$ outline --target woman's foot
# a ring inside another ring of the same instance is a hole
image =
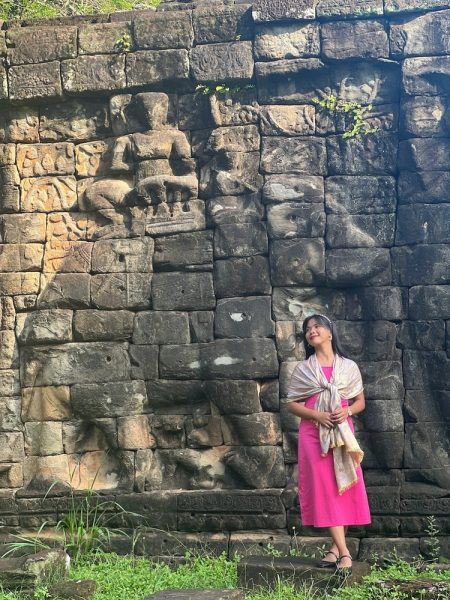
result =
[[[345,576],[350,575],[351,575],[352,571],[352,558],[349,554],[345,554],[340,556],[337,562],[337,570],[340,574]]]
[[[339,557],[338,556],[334,551],[330,550],[329,550],[318,564],[319,568],[336,568],[338,564]]]

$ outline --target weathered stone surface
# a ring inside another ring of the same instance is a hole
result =
[[[195,415],[191,418],[187,419],[186,424],[186,436],[187,446],[190,448],[196,448],[220,446],[223,445],[223,438],[222,434],[221,421],[220,417],[207,415]]]
[[[345,314],[345,298],[343,293],[338,291],[332,291],[325,288],[321,289],[300,287],[275,287],[273,291],[273,310],[274,318],[278,321],[302,321],[308,314],[319,313],[323,313],[335,318],[343,318]]]
[[[358,440],[365,454],[364,458],[364,462],[366,469],[400,469],[403,465],[404,443],[404,435],[403,431],[396,431],[394,432],[369,432],[357,433]]]
[[[261,114],[261,130],[264,135],[303,136],[304,135],[312,135],[316,132],[315,119],[315,107],[308,105],[289,106],[279,105],[273,105],[264,107]]]
[[[404,393],[402,372],[401,363],[397,361],[380,361],[376,362],[360,362],[360,366],[364,381],[365,393],[369,398],[379,398],[389,400],[398,400],[402,398]]]
[[[356,18],[364,16],[370,16],[383,15],[383,0],[320,0],[316,8],[317,16],[325,18],[332,17],[342,17]]]
[[[271,245],[270,251],[271,279],[272,283],[277,286],[302,284],[306,285],[317,284],[324,280],[325,270],[325,250],[323,241],[320,238],[310,239],[274,240]]]
[[[98,102],[87,102],[73,101],[66,103],[43,107],[40,116],[39,133],[41,141],[46,141],[50,142],[59,141],[84,141],[104,136],[109,133],[109,117],[105,106]]]
[[[7,72],[2,63],[0,66],[0,98],[8,98],[8,82]],[[10,90],[9,94],[11,94]]]
[[[327,221],[326,240],[328,247],[333,248],[385,247],[392,247],[394,243],[396,220],[395,212],[391,214],[371,215],[329,215]]]
[[[31,421],[62,421],[71,418],[72,412],[70,402],[70,390],[68,386],[45,386],[41,387],[36,387],[22,388],[22,419],[24,422]]]
[[[117,431],[119,447],[130,450],[136,450],[154,447],[156,442],[154,438],[150,434],[150,430],[147,415],[137,415],[135,416],[119,417],[117,423],[118,431]]]
[[[416,97],[405,97],[401,105],[401,129],[405,132],[407,137],[444,137],[448,135],[448,127],[449,123],[447,115],[447,102],[445,98],[437,96],[433,97],[427,96],[420,96]]]
[[[261,412],[261,406],[258,395],[258,386],[256,382],[243,380],[242,381],[224,380],[226,381],[209,381],[206,383],[205,390],[206,395],[219,411],[223,415],[249,414]]]
[[[1,189],[2,187],[0,198],[0,209],[2,213],[14,212],[18,212],[20,209],[20,192],[18,187],[10,186],[3,186],[2,184]]]
[[[269,296],[256,298],[252,297],[248,298],[235,298],[220,300],[218,301],[215,315],[215,333],[218,338],[226,338],[269,337],[274,335],[274,325],[271,319],[271,302]]]
[[[20,395],[20,391],[19,372],[16,370],[2,370],[0,373],[0,397],[11,397]]]
[[[448,469],[450,462],[449,426],[442,423],[406,423],[405,448],[405,468],[421,468],[425,465],[430,469],[447,469],[447,473],[445,476],[445,471],[434,481],[443,488],[448,488],[450,481],[450,476]]]
[[[84,419],[123,416],[138,415],[142,413],[143,408],[146,398],[145,384],[140,381],[117,381],[120,377],[120,371],[116,371],[110,374],[109,381],[116,379],[113,383],[105,383],[77,384],[73,386],[71,391],[72,401],[72,406],[74,415]]]
[[[448,367],[450,361],[446,353],[442,351],[428,352],[412,350],[404,350],[404,355],[403,362],[405,386],[408,389],[424,389],[441,390],[450,388],[450,375]]]
[[[0,272],[36,271],[39,270],[42,262],[43,252],[43,245],[39,244],[16,244],[12,245],[6,244],[0,244]]]
[[[21,462],[24,457],[24,447],[23,434],[20,432],[2,432],[0,435],[1,444],[0,457],[0,462]]]
[[[160,237],[155,240],[155,250],[153,259],[154,269],[169,270],[180,268],[188,270],[207,270],[209,264],[212,266],[213,254],[213,236],[211,231],[200,231],[202,232],[183,233],[175,235]]]
[[[148,238],[142,239],[120,240],[103,240],[97,241],[94,245],[92,255],[92,273],[150,273],[152,270],[152,260],[154,245],[153,239]]]
[[[115,311],[87,310],[76,311],[73,320],[73,329],[75,339],[83,341],[122,340],[126,340],[131,337],[133,329],[133,320],[134,316],[132,312],[123,310]]]
[[[266,228],[263,223],[245,223],[237,224],[225,224],[217,226],[214,235],[214,254],[216,258],[222,258],[235,256],[240,257],[250,256],[258,254],[267,254],[268,250],[268,242]]]
[[[153,308],[156,310],[163,310],[210,309],[215,307],[215,299],[213,285],[212,275],[208,273],[177,273],[157,273],[153,276],[152,289]]]
[[[263,139],[262,147],[261,166],[262,170],[266,173],[303,173],[313,175],[325,175],[327,171],[326,166],[326,156],[325,139],[309,137],[287,138],[270,137]]]
[[[74,177],[35,177],[23,179],[21,183],[21,207],[24,212],[41,212],[64,211],[74,209],[77,203],[76,185],[76,181]]]
[[[400,354],[396,348],[397,336],[397,326],[393,323],[379,320],[374,322],[338,321],[336,323],[339,335],[346,350],[356,361],[376,361],[399,360]]]
[[[150,302],[152,277],[151,274],[131,273],[111,273],[91,276],[91,301],[95,308],[106,309],[149,308]]]
[[[97,23],[81,24],[78,29],[78,44],[79,54],[108,54],[117,53],[121,51],[120,45],[119,41],[129,36],[132,48],[131,35],[131,30],[130,23],[126,22],[118,23]]]
[[[430,139],[417,138],[400,142],[399,147],[399,168],[409,171],[423,170],[428,171],[450,170],[450,162],[448,156],[450,145],[447,139]]]
[[[277,321],[276,324],[275,335],[276,339],[277,351],[280,362],[282,362],[299,358],[297,349],[296,326],[295,322],[289,321]]]
[[[211,414],[208,397],[206,396],[205,383],[199,380],[190,381],[186,381],[158,379],[156,374],[153,381],[146,381],[148,404],[149,409],[152,413],[159,414],[184,414],[188,415],[197,414]]]
[[[90,275],[83,273],[63,273],[59,274],[51,274],[41,275],[41,280],[40,291],[37,303],[39,308],[76,308],[89,307],[90,299]],[[38,285],[34,291],[23,291],[17,293],[38,293]]]
[[[270,413],[260,413],[251,415],[237,415],[227,416],[222,418],[222,428],[225,444],[233,446],[249,445],[253,446],[276,445],[281,443],[281,430],[278,416]]]
[[[62,241],[54,238],[45,245],[45,250],[44,261],[42,269],[44,273],[71,272],[69,273],[88,272],[91,270],[91,256],[93,244],[91,242],[75,241]]]
[[[386,13],[420,12],[429,9],[448,8],[449,5],[448,1],[442,0],[385,0],[385,9]]]
[[[209,224],[213,225],[231,223],[237,223],[256,222],[262,220],[264,215],[264,209],[260,200],[259,194],[252,194],[252,195],[217,197],[207,202],[207,216]]]
[[[399,204],[433,204],[446,203],[448,199],[445,191],[450,180],[450,173],[442,171],[424,171],[419,173],[405,172],[400,173],[398,182]]]
[[[21,142],[35,143],[39,141],[39,114],[36,108],[20,106],[14,107],[6,108],[0,117],[0,140],[14,143]]]
[[[385,319],[392,320],[401,320],[407,318],[408,310],[408,302],[407,289],[398,287],[383,287],[371,287],[361,288],[351,291],[346,294],[346,318],[352,320],[381,320]]]
[[[16,158],[16,146],[13,144],[0,144],[0,166],[3,167],[9,165],[14,165]]]
[[[249,339],[219,340],[205,344],[195,344],[175,346],[165,346],[161,348],[160,357],[160,373],[163,378],[184,379],[191,379],[202,378],[206,379],[225,378],[234,378],[249,379],[263,377],[275,377],[278,373],[278,364],[274,342],[264,338],[250,338]]]
[[[62,86],[60,68],[60,63],[56,61],[32,65],[15,66],[10,68],[8,73],[9,89],[9,96],[11,100],[42,99],[62,96]]]
[[[15,186],[20,183],[19,174],[16,166],[12,165],[8,165],[0,168],[0,185],[3,187]]]
[[[384,248],[370,248],[346,249],[327,250],[326,257],[326,273],[328,278],[332,283],[340,285],[389,285],[392,279],[391,272],[391,264],[389,250]]]
[[[316,176],[302,175],[301,178],[296,175],[288,175],[271,175],[266,177],[266,181],[263,190],[263,201],[266,203],[290,201],[295,202],[310,203],[316,203],[323,202],[324,198],[324,178]]]
[[[402,85],[404,90],[407,95],[423,95],[427,96],[444,95],[448,95],[450,88],[448,76],[450,69],[450,56],[436,56],[434,57],[428,57],[408,58],[403,61],[402,72]]]
[[[21,397],[14,397],[8,398],[0,398],[0,408],[1,412],[0,421],[0,431],[21,431],[23,426],[21,418]]]
[[[16,313],[14,305],[12,298],[4,297],[0,297],[0,330],[8,330],[12,331],[15,327],[15,319]]]
[[[404,348],[422,350],[441,350],[445,348],[445,326],[444,321],[439,321],[403,321],[399,327],[398,336],[398,341],[399,347]],[[424,315],[429,316],[426,306],[423,306],[424,310]]]
[[[193,23],[195,35],[195,43],[200,44],[251,39],[253,31],[253,24],[251,10],[246,6],[219,6],[213,8],[207,7],[201,7],[193,12]]]
[[[263,184],[263,177],[259,174],[260,152],[245,153],[241,152],[224,152],[218,154],[201,169],[200,178],[200,190],[203,196],[207,198],[214,196],[232,196],[240,194],[252,194],[259,191]]]
[[[252,152],[259,151],[260,144],[259,131],[256,125],[245,125],[229,127],[223,127],[213,130],[204,143],[202,141],[198,142],[197,139],[202,140],[205,132],[201,131],[194,134],[192,140],[193,151],[195,156],[202,157],[202,152],[206,155],[213,155],[218,152]]]
[[[381,132],[346,139],[341,136],[331,136],[327,138],[328,167],[330,175],[375,175],[394,174],[396,169],[397,151],[397,140],[395,135]]]
[[[0,474],[0,486],[3,488],[19,488],[23,487],[23,469],[22,464],[18,463],[7,463],[1,465],[2,471]]]
[[[393,272],[395,281],[401,285],[409,285],[444,284],[450,282],[450,251],[448,246],[443,244],[421,245],[414,246],[404,246],[392,249]]]
[[[29,314],[23,313],[19,313],[16,318],[16,333],[19,343],[24,344],[40,344],[58,342],[58,343],[71,341],[72,337],[72,310],[40,310]]]
[[[37,455],[42,456],[60,454],[63,452],[62,436],[62,427],[61,423],[55,422],[33,422],[25,424],[25,453],[28,455]]]
[[[256,22],[275,21],[281,21],[295,19],[301,20],[306,19],[315,19],[315,6],[316,2],[309,0],[256,0],[253,4],[253,17]]]
[[[210,96],[209,101],[210,112],[214,123],[218,126],[243,125],[259,122],[259,113],[260,111],[256,96],[256,90],[250,86],[232,93],[228,93],[220,96],[216,95]],[[201,127],[205,127],[205,122],[202,122]]]
[[[338,176],[330,177],[325,180],[325,201],[326,211],[330,213],[347,215],[362,214],[387,213],[395,213],[396,201],[395,179],[392,177],[372,177],[364,176]]]
[[[64,90],[69,93],[73,93],[89,91],[108,91],[122,88],[126,86],[125,67],[125,57],[122,55],[105,56],[98,55],[94,56],[79,56],[78,58],[61,61],[61,74]]]
[[[150,312],[141,312],[136,315],[133,338],[133,343],[140,344],[165,344],[190,343],[189,324],[188,313],[165,311],[152,311]]]
[[[1,560],[2,570],[0,579],[2,587],[6,592],[23,590],[25,592],[33,593],[36,587],[49,584],[50,580],[61,579],[68,575],[67,556],[66,551],[59,549],[48,549],[29,555],[26,554],[18,558],[9,558]]]
[[[411,205],[399,206],[397,214],[396,245],[411,244],[421,244],[450,243],[450,235],[448,224],[450,217],[450,205],[444,204],[438,205],[421,205],[415,206]]]
[[[175,12],[171,13],[155,13],[149,18],[136,18],[133,23],[134,27],[134,35],[138,49],[152,49],[157,50],[179,48],[190,48],[193,42],[194,34],[191,19],[191,14],[188,12]]]
[[[271,25],[263,25],[258,28],[255,40],[255,59],[258,60],[268,61],[289,58],[289,59],[312,56],[318,56],[320,52],[320,46],[319,29],[317,24],[310,24],[291,24],[275,26]]]
[[[139,345],[131,344],[129,350],[131,365],[131,375],[132,379],[149,380],[158,378],[158,362],[159,350],[157,346],[145,345]]]
[[[214,271],[215,291],[218,298],[224,298],[253,295],[266,295],[271,293],[271,286],[268,261],[267,257],[261,256],[253,256],[244,258],[232,258],[225,260],[217,260],[214,264]]]
[[[339,60],[355,58],[387,58],[389,55],[389,42],[384,23],[379,21],[364,20],[351,22],[340,21],[323,24],[321,28],[322,52],[325,58],[333,60]]]
[[[242,591],[234,589],[233,590],[227,589],[184,589],[182,590],[172,590],[160,592],[148,596],[143,600],[244,600],[244,596]]]
[[[186,50],[177,50],[148,51],[138,51],[127,56],[126,71],[127,82],[128,86],[141,86],[182,83],[188,79],[189,75],[189,65],[188,54]]]
[[[416,286],[411,288],[409,298],[409,310],[411,319],[421,320],[426,316],[427,319],[440,319],[438,318],[450,319],[450,297],[449,299],[450,286],[440,285],[428,285],[424,286]]]
[[[93,580],[80,580],[76,581],[68,581],[55,584],[50,587],[49,591],[50,595],[57,598],[62,597],[68,600],[90,600],[94,595],[97,588],[97,583]]]
[[[159,416],[150,416],[150,423],[151,431],[155,439],[158,448],[173,449],[185,447],[185,427],[184,429],[185,420],[184,416],[178,415],[161,415]]]
[[[0,296],[8,296],[26,294],[36,294],[39,289],[39,277],[38,273],[0,273]]]
[[[23,371],[23,385],[27,387],[35,385],[66,385],[74,383],[104,382],[124,380],[128,377],[130,365],[124,344],[116,343],[96,343],[76,344],[70,343],[55,347],[49,346],[25,348],[21,354],[21,360]]]
[[[252,78],[254,65],[252,53],[252,46],[251,42],[245,42],[236,41],[231,43],[224,43],[204,45],[198,46],[191,50],[190,56],[191,70],[194,77],[198,82],[206,82],[248,80]]]
[[[35,28],[25,27],[12,28],[7,31],[6,40],[8,47],[8,59],[11,65],[16,65],[32,63],[40,63],[75,57],[77,50],[77,27],[40,27],[38,31]]]
[[[208,342],[214,339],[214,311],[194,311],[189,313],[189,325],[191,338],[192,342]]]
[[[269,206],[267,210],[267,224],[269,237],[272,239],[282,239],[299,237],[303,238],[310,237],[320,237],[324,235],[325,231],[325,213],[323,209],[323,205],[317,203],[307,204],[303,204],[295,202],[283,202],[285,203]]]

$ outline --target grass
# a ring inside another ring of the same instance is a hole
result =
[[[162,0],[0,0],[0,19],[10,20],[17,19],[31,19],[88,14],[115,13],[114,12],[148,8],[158,6]]]
[[[223,555],[217,558],[200,555],[187,555],[187,562],[174,569],[162,563],[153,563],[149,559],[98,552],[78,558],[71,571],[71,578],[75,580],[84,579],[96,579],[99,589],[92,600],[139,600],[148,595],[165,589],[210,588],[224,588],[231,589],[237,587],[237,564],[240,558],[230,561]],[[430,569],[419,572],[416,566],[401,561],[384,569],[374,569],[362,584],[323,593],[307,585],[301,590],[295,589],[287,582],[280,580],[273,590],[262,590],[246,594],[246,600],[323,600],[327,599],[340,600],[402,600],[403,596],[392,590],[381,590],[379,584],[379,580],[394,579],[404,580],[427,577],[450,581],[450,571],[435,573]],[[27,598],[18,594],[0,594],[0,600],[44,600],[47,596],[45,588],[41,588]]]

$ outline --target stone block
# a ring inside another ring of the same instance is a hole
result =
[[[25,453],[28,455],[36,455],[41,456],[61,454],[63,452],[62,435],[62,427],[61,423],[53,422],[31,422],[25,424]]]
[[[179,268],[189,270],[207,270],[208,266],[212,267],[213,253],[213,235],[211,231],[198,231],[200,232],[184,233],[160,237],[155,240],[155,248],[153,260],[155,269],[160,270],[171,270]]]
[[[40,140],[46,142],[69,141],[85,141],[105,136],[110,133],[108,112],[106,107],[102,102],[83,101],[78,100],[67,102],[63,104],[50,105],[42,108],[40,116],[39,131]]]
[[[41,267],[43,255],[43,244],[0,244],[0,272],[15,272],[38,271]]]
[[[398,431],[394,432],[366,432],[357,434],[357,438],[364,453],[364,465],[366,469],[399,469],[403,467],[404,441],[405,436],[403,431]]]
[[[440,285],[427,285],[425,286],[415,286],[410,289],[409,300],[409,315],[411,319],[417,320],[421,320],[425,317],[428,319],[450,319],[450,286]]]
[[[7,72],[5,68],[2,63],[2,65],[0,65],[0,98],[5,99],[9,98],[8,97],[8,81]]]
[[[392,247],[394,244],[394,237],[396,230],[396,214],[356,215],[333,214],[328,216],[327,220],[326,239],[327,246],[331,248],[350,248],[373,247]]]
[[[72,311],[63,309],[56,309],[52,310],[40,310],[30,313],[19,313],[16,317],[16,335],[19,343],[24,345],[31,344],[38,344],[70,342],[72,339]]]
[[[156,414],[183,414],[187,415],[200,414],[210,414],[210,409],[209,400],[205,388],[205,382],[199,380],[189,381],[166,380],[157,378],[158,372],[153,379],[146,382],[147,389],[148,407],[149,411]]]
[[[420,12],[425,11],[428,9],[440,9],[449,7],[448,1],[442,0],[385,0],[385,11],[387,14],[392,13],[397,13]]]
[[[89,54],[111,54],[120,52],[120,44],[117,42],[122,39],[126,39],[127,35],[131,41],[131,24],[127,21],[115,23],[94,23],[80,24],[78,28],[78,47],[80,55]]]
[[[9,489],[14,488],[23,488],[23,466],[19,463],[10,463],[8,464],[2,464],[0,467],[1,472],[0,475],[0,487]]]
[[[9,99],[18,101],[57,98],[61,98],[63,94],[60,67],[60,61],[54,61],[37,64],[31,64],[11,67],[8,72],[9,92]]]
[[[150,430],[147,416],[143,415],[137,415],[135,416],[119,417],[117,421],[118,432],[117,430],[119,448],[122,448],[132,450],[151,448],[155,446],[156,441],[150,434]]]
[[[260,110],[256,96],[256,89],[251,86],[246,86],[242,89],[232,93],[227,93],[222,96],[214,95],[209,97],[209,105],[211,116],[216,126],[223,126],[244,125],[259,122],[259,116]],[[204,120],[200,128],[205,126]]]
[[[34,177],[32,178],[26,178],[21,181],[21,207],[23,212],[42,212],[67,211],[76,208],[77,202],[76,181],[74,177]]]
[[[0,166],[3,167],[9,165],[14,165],[16,160],[16,146],[13,144],[0,144]]]
[[[397,340],[397,328],[395,324],[388,321],[377,321],[366,322],[350,321],[336,321],[336,326],[341,340],[348,354],[356,361],[378,361],[399,360],[401,356],[396,346]]]
[[[64,91],[69,93],[109,91],[119,89],[126,87],[125,64],[125,55],[97,55],[95,56],[80,56],[74,59],[65,60],[61,62],[61,74]]]
[[[0,209],[2,213],[15,212],[19,212],[20,208],[20,191],[18,187],[12,186],[2,186],[2,191],[0,197]]]
[[[324,313],[336,318],[344,318],[345,312],[345,297],[343,293],[335,290],[298,287],[275,287],[273,291],[273,314],[276,321],[302,321],[307,315],[315,313]]]
[[[220,414],[225,415],[247,414],[260,413],[261,409],[258,386],[257,381],[249,381],[243,380],[239,381],[228,380],[224,381],[208,381],[206,385],[205,392],[208,398],[218,410]]]
[[[14,397],[8,398],[0,398],[0,431],[21,431],[23,427],[21,416],[21,397]]]
[[[449,157],[450,145],[450,141],[446,139],[426,138],[416,138],[399,142],[399,169],[410,171],[446,171],[450,170],[450,161]]]
[[[211,342],[214,338],[214,311],[194,311],[189,313],[189,328],[192,342],[196,343],[199,342]]]
[[[262,412],[261,413],[249,415],[233,415],[222,417],[222,428],[224,439],[224,443],[229,446],[266,446],[271,445],[275,446],[281,444],[281,429],[278,415]]]
[[[440,244],[435,244],[425,245],[420,244],[416,246],[404,246],[392,249],[392,257],[394,278],[397,283],[408,286],[434,284],[441,284],[450,283],[450,250],[448,245]]]
[[[215,258],[240,257],[250,256],[258,254],[267,254],[268,250],[268,242],[266,228],[263,223],[239,223],[234,224],[217,225],[214,236],[214,254]]]
[[[130,365],[125,344],[117,343],[98,342],[96,343],[72,343],[56,346],[28,347],[23,350],[21,358],[23,373],[23,385],[26,387],[38,385],[69,385],[73,383],[79,383],[104,382],[125,380],[129,377]]]
[[[219,300],[217,304],[215,315],[215,334],[217,338],[226,338],[269,337],[274,335],[274,325],[271,318],[271,299],[267,296],[262,297],[234,298]]]
[[[14,305],[12,298],[4,297],[0,297],[0,330],[8,330],[12,331],[15,327],[15,319],[16,313]]]
[[[199,130],[205,128],[213,128],[213,119],[211,114],[210,97],[204,94],[196,94],[184,94],[179,96],[178,101],[178,115],[179,123],[178,123],[180,130]]]
[[[151,274],[131,273],[111,273],[91,276],[91,301],[94,307],[102,309],[148,308],[150,304],[151,286],[152,278]]]
[[[450,218],[450,204],[428,205],[418,204],[420,205],[409,205],[399,206],[397,214],[396,245],[411,244],[446,244],[450,243],[450,233],[447,225]]]
[[[37,294],[27,294],[14,297],[14,305],[17,311],[21,311],[32,310],[36,308],[37,304]]]
[[[73,144],[63,142],[54,144],[41,144],[29,145],[19,144],[17,148],[17,164],[18,170],[22,178],[32,177],[46,175],[73,175],[75,168],[74,156],[75,157]]]
[[[6,34],[6,41],[8,48],[8,60],[10,65],[17,65],[33,63],[41,63],[75,57],[77,52],[77,27],[63,27],[59,25],[55,27],[41,27],[37,30],[31,27],[21,27],[9,29]]]
[[[391,272],[391,264],[389,250],[385,248],[375,248],[337,249],[327,251],[326,258],[326,270],[327,278],[333,283],[341,286],[374,285],[389,285],[392,279]]]
[[[134,315],[132,312],[123,310],[113,311],[89,310],[75,311],[73,322],[74,339],[82,341],[87,341],[126,340],[130,339],[133,331],[133,325]]]
[[[151,51],[140,51],[127,55],[126,71],[127,83],[128,86],[154,86],[182,84],[188,80],[189,76],[189,59],[187,51],[183,49],[180,50],[175,49],[171,50]]]
[[[252,43],[245,41],[235,41],[230,43],[226,43],[210,44],[197,46],[191,50],[190,55],[191,72],[195,80],[201,83],[223,81],[234,81],[249,80],[253,77],[254,64],[252,50]]]
[[[28,294],[36,294],[39,289],[39,273],[0,273],[0,296],[8,296]]]
[[[423,350],[441,350],[445,348],[445,325],[444,321],[439,321],[404,321],[400,324],[398,334],[398,344],[400,348]]]
[[[253,17],[256,22],[266,22],[292,20],[315,19],[315,6],[316,2],[309,0],[256,0],[253,4]]]
[[[242,591],[235,589],[184,589],[182,590],[171,590],[162,592],[158,592],[146,597],[144,600],[190,600],[194,599],[203,600],[244,600],[244,596]]]
[[[0,462],[22,462],[24,458],[24,440],[22,432],[1,432],[0,435]]]
[[[105,140],[82,143],[76,146],[76,172],[79,177],[92,177],[105,175],[110,172],[113,159],[115,141],[111,138]],[[103,190],[99,190],[97,185],[94,192],[88,189],[86,191],[92,199],[91,201],[96,209],[103,208],[110,208],[111,204],[108,197],[108,192],[102,194]],[[124,183],[120,182],[120,188],[114,190],[115,194],[122,192]],[[80,205],[84,208],[93,208],[90,206],[85,207],[84,199],[80,198]],[[111,182],[107,182],[110,186]],[[117,185],[117,181],[113,182]],[[118,200],[115,204],[119,204]]]
[[[157,345],[166,344],[190,343],[189,324],[188,313],[168,311],[145,311],[137,314],[135,321],[133,337],[133,343],[138,344],[150,344]]]
[[[121,375],[119,371],[110,373],[110,380],[114,383],[104,383],[80,384],[78,383],[71,388],[72,404],[74,415],[84,419],[138,415],[142,413],[144,404],[146,399],[146,392],[144,382],[140,381],[118,381]]]
[[[405,426],[406,430],[405,441],[405,468],[411,468],[420,469],[426,464],[429,469],[447,469],[447,477],[443,476],[437,483],[444,488],[448,488],[450,481],[450,475],[448,471],[450,460],[449,426],[442,423],[407,423]]]
[[[160,374],[163,378],[182,379],[211,379],[220,378],[247,379],[276,377],[278,373],[278,363],[274,341],[264,338],[249,338],[247,339],[217,340],[210,343],[173,346],[162,346],[160,353]]]
[[[307,204],[296,202],[282,202],[284,203],[273,205],[269,205],[267,209],[267,223],[269,238],[274,239],[303,238],[315,238],[324,236],[325,232],[325,213],[322,204],[315,203]]]
[[[341,18],[359,18],[365,16],[369,17],[372,16],[383,15],[383,0],[320,0],[316,8],[317,17],[322,18],[338,17]]]
[[[408,297],[406,288],[382,286],[384,287],[371,287],[361,288],[351,291],[346,294],[346,318],[352,320],[402,320],[407,318],[408,310]]]
[[[26,422],[31,421],[64,421],[70,419],[72,415],[70,400],[70,388],[67,386],[45,386],[41,387],[31,387],[22,389],[22,421]]]
[[[255,41],[255,59],[259,61],[271,61],[283,59],[291,59],[318,56],[320,52],[320,44],[319,29],[317,24],[307,23],[293,23],[284,25],[261,25],[257,30]]]
[[[450,71],[450,56],[434,56],[428,57],[407,58],[403,61],[402,72],[402,86],[406,95],[430,96],[443,95],[448,95],[450,88],[448,76]]]
[[[233,196],[243,194],[252,194],[259,191],[263,184],[263,177],[259,174],[260,156],[259,152],[244,153],[242,152],[224,152],[216,155],[205,165],[201,168],[200,175],[200,191],[203,197],[207,198],[219,196]]]
[[[158,50],[180,48],[189,48],[193,45],[194,34],[190,12],[187,11],[183,12],[169,12],[155,13],[149,18],[140,18],[138,14],[133,22],[135,43],[139,49],[147,49]]]
[[[0,330],[0,346],[2,349],[2,353],[0,357],[0,369],[13,369],[18,368],[18,350],[15,336],[14,331],[8,330]]]
[[[261,168],[264,173],[303,173],[313,175],[326,175],[327,171],[326,162],[326,153],[325,140],[320,138],[306,137],[299,137],[286,139],[277,137],[269,137],[263,139],[261,161]]]
[[[263,108],[261,115],[261,131],[263,135],[301,136],[308,135],[314,135],[316,128],[316,124],[315,107],[308,105],[287,106],[281,105],[271,105]]]
[[[251,10],[248,6],[220,6],[198,8],[193,13],[193,23],[195,35],[195,44],[200,44],[213,43],[240,40],[247,40],[252,38],[253,30],[253,24]]]
[[[211,133],[202,130],[193,134],[192,143],[194,155],[203,158],[203,155],[213,155],[219,152],[252,152],[259,151],[260,143],[259,130],[256,125],[249,124],[240,126],[222,127],[215,129]]]
[[[217,556],[227,551],[229,534],[227,533],[205,533],[193,534],[177,531],[172,533],[166,532],[162,533],[149,529],[143,531],[136,545],[137,549],[137,553],[146,556],[165,556],[180,557],[185,555],[187,549],[194,552],[206,550],[210,556]],[[177,493],[172,495],[174,502],[171,502],[170,510],[176,512],[176,501]],[[164,508],[164,503],[162,502],[161,508]]]
[[[19,370],[4,370],[0,371],[0,397],[7,397],[20,396]]]
[[[448,129],[449,125],[447,115],[447,107],[448,103],[445,98],[437,96],[432,97],[428,96],[421,96],[417,97],[406,97],[402,102],[400,115],[401,119],[400,124],[401,129],[404,133],[405,137],[444,137],[448,135]]]
[[[131,363],[131,375],[132,379],[139,379],[148,380],[158,378],[158,360],[159,350],[157,346],[143,345],[138,345],[132,344],[129,348],[130,359]]]
[[[90,275],[83,273],[61,273],[63,274],[41,275],[41,290],[37,302],[38,308],[84,308],[89,307],[90,301]]]
[[[154,310],[197,310],[210,309],[215,307],[215,300],[212,276],[210,273],[184,273],[174,272],[172,273],[156,273],[153,278],[152,291],[153,306]]]
[[[271,287],[268,258],[263,256],[253,256],[242,258],[232,258],[224,260],[217,260],[214,264],[214,271],[215,291],[218,298],[224,298],[242,296],[246,296],[267,295],[271,293]]]
[[[368,399],[365,410],[362,416],[363,429],[368,432],[404,432],[404,423],[402,409],[402,404],[400,400],[395,401],[379,399]]]
[[[148,273],[152,272],[152,261],[154,246],[153,240],[149,238],[142,239],[118,240],[100,240],[95,243],[92,254],[92,273]]]
[[[385,25],[382,21],[366,20],[360,21],[339,21],[331,23],[324,23],[321,28],[322,50],[323,55],[326,59],[333,60],[341,60],[357,58],[375,58],[377,59],[389,57],[389,41]]]
[[[270,412],[279,412],[280,408],[279,395],[279,382],[276,380],[268,380],[261,383],[260,392],[260,400],[263,410]]]
[[[186,420],[186,440],[188,448],[198,448],[219,446],[223,446],[223,440],[221,424],[221,420],[219,416],[203,415],[194,415],[193,417]]]
[[[184,425],[185,421],[185,417],[181,415],[153,415],[149,417],[149,422],[152,435],[155,438],[157,447],[167,449],[176,449],[185,447],[185,430]]]
[[[287,175],[272,175],[266,176],[263,191],[263,199],[264,203],[277,203],[287,201],[305,203],[323,203],[324,199],[324,181],[323,177],[304,175],[301,178],[296,175]]]
[[[3,112],[0,118],[0,139],[7,142],[18,143],[22,142],[35,143],[39,142],[39,114],[37,109],[29,106],[11,106]]]
[[[19,174],[16,166],[12,165],[8,165],[0,168],[0,186],[5,187],[17,186],[20,182]]]
[[[227,467],[242,479],[248,487],[257,489],[283,487],[286,479],[282,449],[278,446],[240,446],[235,448],[228,453],[225,460]],[[264,464],[264,468],[260,467]]]
[[[64,450],[66,454],[93,452],[101,450],[115,449],[118,447],[117,438],[117,428],[115,419],[92,419],[89,421],[75,421],[63,423],[63,442]]]
[[[366,362],[361,361],[359,364],[363,378],[364,383],[365,395],[370,398],[378,398],[388,400],[401,400],[404,394],[402,370],[402,366],[400,362],[396,361],[388,361]],[[405,381],[405,386],[408,387]]]
[[[362,214],[370,214],[391,213],[395,212],[396,206],[396,194],[395,181],[394,177],[372,176],[363,176],[335,176],[327,178],[325,182],[325,205],[327,213],[347,215]]]
[[[51,233],[49,236],[51,241],[48,241],[45,246],[45,252],[42,270],[44,274],[49,273],[51,274],[64,272],[75,273],[90,272],[91,268],[91,257],[93,244],[91,242],[77,241],[63,241],[59,239],[52,239]]]
[[[257,222],[263,219],[264,215],[264,209],[261,203],[259,194],[249,194],[251,195],[215,197],[207,202],[207,217],[208,225],[214,225],[232,223],[240,223]]]
[[[444,351],[439,351],[431,352],[429,351],[403,350],[403,365],[405,385],[406,389],[420,389],[443,390],[450,389],[450,374],[448,368],[450,360]]]
[[[331,136],[327,138],[328,168],[330,175],[382,175],[395,174],[397,161],[397,139],[395,134],[378,132],[368,135],[361,135],[346,139],[341,136]]]
[[[277,321],[276,324],[275,335],[276,339],[277,351],[280,362],[289,360],[293,360],[296,358],[300,358],[297,345],[296,330],[296,324],[292,321]]]
[[[274,240],[271,244],[270,253],[271,275],[271,281],[275,286],[306,285],[311,285],[318,284],[324,280],[325,272],[325,249],[323,240],[316,238],[314,239],[302,239]]]

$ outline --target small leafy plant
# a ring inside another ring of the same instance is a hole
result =
[[[342,134],[344,139],[353,138],[360,134],[369,135],[379,131],[379,127],[372,127],[365,122],[365,118],[372,109],[372,104],[364,106],[356,102],[350,102],[337,98],[335,95],[331,94],[323,98],[313,98],[313,102],[317,105],[333,114],[342,114],[349,115],[351,119],[351,127]]]
[[[434,515],[426,516],[426,521],[427,525],[425,529],[427,536],[427,552],[432,562],[439,562],[441,550],[440,542],[438,536],[440,530],[437,524],[436,518]]]
[[[217,96],[229,94],[231,95],[247,89],[251,89],[256,86],[253,84],[247,84],[243,86],[230,86],[224,83],[220,83],[215,85],[206,85],[200,84],[196,86],[195,91],[195,95],[204,95],[208,96],[217,95]]]
[[[131,51],[132,47],[132,39],[130,34],[126,32],[123,35],[118,38],[115,44],[115,46],[118,52],[123,53],[128,53]]]

